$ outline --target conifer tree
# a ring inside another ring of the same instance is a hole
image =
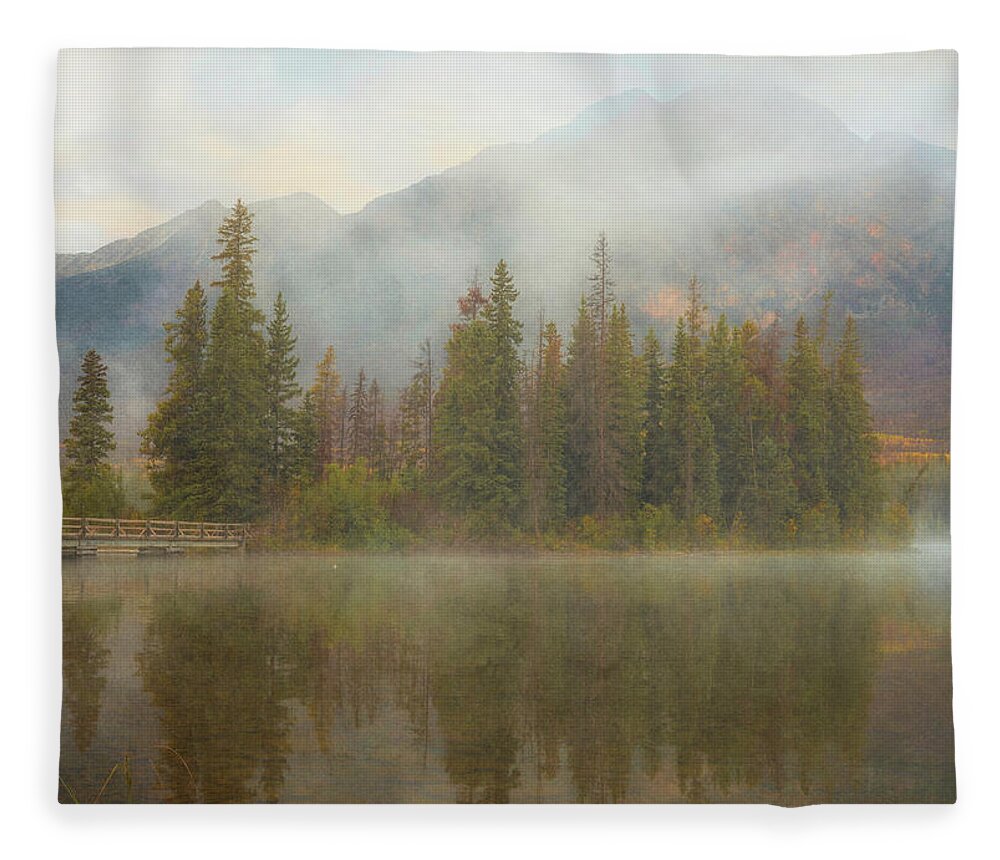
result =
[[[459,304],[462,321],[452,326],[452,335],[446,347],[447,360],[439,394],[435,430],[437,488],[447,507],[464,514],[471,529],[483,532],[515,526],[521,514],[523,491],[523,442],[518,381],[522,370],[518,347],[521,342],[521,323],[513,317],[513,305],[518,295],[504,260],[500,260],[491,279],[492,289],[486,305],[469,301],[475,285]]]
[[[710,330],[706,348],[706,410],[712,423],[719,463],[718,472],[722,518],[730,525],[739,512],[747,481],[746,467],[746,425],[741,414],[741,402],[746,380],[746,367],[739,338],[730,330],[726,317],[722,315]]]
[[[272,316],[267,326],[265,381],[267,446],[268,453],[267,472],[271,489],[280,494],[288,484],[291,467],[289,451],[294,433],[294,410],[290,404],[292,400],[301,394],[301,389],[296,380],[296,372],[299,360],[295,352],[296,339],[293,335],[283,294],[279,291],[275,300]]]
[[[601,231],[589,258],[594,265],[594,271],[587,277],[592,286],[587,298],[588,305],[595,322],[599,350],[606,343],[609,318],[608,309],[615,304],[614,286],[616,285],[611,274],[611,264],[612,260],[606,234]]]
[[[427,465],[423,416],[424,395],[421,382],[415,375],[400,395],[399,404],[399,454],[402,468],[410,470],[425,470]]]
[[[756,539],[767,546],[779,545],[785,539],[788,521],[795,516],[798,500],[794,479],[793,465],[787,451],[770,435],[764,435],[757,445],[754,454],[754,474],[745,494],[746,501],[745,510],[748,525]]]
[[[210,474],[207,480],[208,514],[215,518],[229,520],[254,519],[260,507],[262,483],[268,454],[267,446],[266,349],[263,331],[264,316],[254,305],[255,291],[251,272],[256,240],[252,233],[253,217],[242,202],[238,201],[220,227],[218,242],[223,248],[213,258],[222,262],[222,278],[212,284],[222,290],[213,310],[205,364],[206,424],[212,430],[207,445]]]
[[[324,464],[320,463],[319,449],[320,423],[316,402],[315,392],[311,389],[303,395],[300,405],[292,411],[291,420],[292,433],[287,451],[287,460],[291,485],[301,487],[309,484],[321,477]]]
[[[513,309],[518,293],[505,261],[500,259],[490,280],[492,287],[484,313],[492,342],[491,373],[494,395],[494,412],[490,437],[492,461],[495,465],[493,495],[490,504],[493,515],[501,522],[515,523],[521,511],[523,487],[523,442],[518,384],[521,371],[519,348],[522,341],[522,323],[513,316]]]
[[[617,495],[614,488],[617,478],[617,470],[611,461],[614,455],[610,447],[608,426],[610,421],[609,408],[611,376],[608,364],[607,348],[609,337],[609,308],[615,307],[614,282],[611,275],[611,257],[606,236],[603,230],[599,235],[590,258],[594,266],[593,272],[588,277],[591,287],[587,300],[594,323],[596,334],[595,398],[594,405],[595,413],[596,447],[593,457],[595,473],[595,513],[602,518],[609,513],[613,498]]]
[[[787,388],[790,455],[793,463],[798,494],[804,510],[822,508],[830,503],[828,464],[831,447],[828,374],[821,359],[817,342],[810,334],[804,318],[800,317],[796,325],[794,345],[785,365]]]
[[[421,345],[418,358],[413,363],[416,369],[411,381],[400,396],[399,424],[399,441],[400,457],[403,467],[427,471],[431,460],[433,429],[433,406],[435,386],[433,358],[430,341],[426,340]]]
[[[739,351],[742,373],[742,383],[738,407],[738,427],[735,432],[735,464],[728,465],[729,475],[736,474],[740,487],[732,504],[731,517],[742,516],[756,540],[768,545],[784,540],[789,520],[797,513],[797,495],[784,427],[782,382],[780,372],[778,331],[773,327],[768,334],[762,334],[754,321],[748,320],[732,335],[733,347]]]
[[[565,393],[567,424],[567,509],[570,516],[578,517],[596,512],[598,494],[597,473],[598,428],[597,411],[597,373],[598,357],[597,334],[592,314],[584,296],[580,302],[576,321],[572,329],[565,376]]]
[[[861,346],[854,317],[848,316],[837,351],[832,383],[829,476],[831,494],[839,509],[842,524],[860,534],[869,530],[878,508],[878,490],[875,440],[872,434],[872,419],[863,391]]]
[[[361,367],[354,387],[350,396],[347,412],[347,424],[349,461],[352,463],[367,455],[370,441],[370,419],[368,393],[366,386],[366,375]]]
[[[460,305],[461,322],[452,325],[452,334],[446,346],[446,361],[435,407],[433,467],[437,494],[447,509],[467,516],[473,529],[488,530],[491,525],[491,514],[487,509],[492,498],[493,440],[495,386],[491,372],[494,344],[488,325],[477,309]]]
[[[530,443],[531,456],[525,459],[532,465],[527,469],[529,521],[537,534],[562,523],[566,513],[566,474],[565,461],[566,429],[563,390],[562,342],[554,323],[549,321],[540,332],[538,363],[528,400],[526,446]]]
[[[341,448],[341,430],[343,407],[343,394],[341,388],[341,379],[336,367],[336,356],[333,346],[328,346],[321,361],[317,365],[313,384],[310,390],[312,406],[315,412],[317,441],[316,450],[318,473],[322,474],[327,465],[342,461]]]
[[[712,424],[705,403],[705,358],[702,337],[705,309],[701,299],[699,282],[693,277],[689,284],[689,302],[684,315],[678,320],[673,349],[673,361],[667,372],[666,395],[664,405],[664,424],[669,442],[667,459],[666,490],[672,496],[674,506],[686,525],[689,537],[693,537],[696,519],[705,516],[718,523],[720,516],[717,455]]]
[[[108,367],[94,349],[89,349],[83,357],[77,388],[73,396],[73,413],[69,426],[69,434],[64,444],[65,466],[63,471],[64,507],[67,514],[82,516],[117,516],[124,503],[120,480],[112,471],[108,458],[116,446],[112,430],[113,412],[108,384]]]
[[[663,422],[663,409],[666,374],[661,345],[651,328],[644,339],[642,359],[642,371],[644,379],[643,432],[643,470],[641,500],[649,504],[660,505],[667,501],[663,488],[663,476],[667,467],[665,430]]]
[[[373,379],[368,392],[368,446],[366,455],[371,472],[383,478],[388,478],[388,431],[386,421],[384,398],[377,379]]]
[[[199,280],[186,293],[175,322],[165,322],[165,352],[172,367],[165,395],[149,418],[146,428],[142,431],[140,452],[147,458],[147,470],[154,496],[153,511],[165,516],[193,519],[203,519],[208,501],[205,483],[208,433],[204,376],[205,355],[208,339],[207,318],[207,298]]]
[[[613,307],[609,322],[608,337],[605,353],[606,405],[606,449],[605,468],[601,476],[597,511],[602,515],[622,515],[633,508],[638,499],[642,481],[642,382],[641,362],[634,356],[630,325],[623,303]]]

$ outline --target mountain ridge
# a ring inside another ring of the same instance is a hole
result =
[[[591,105],[567,124],[526,142],[489,147],[466,161],[375,199],[354,213],[341,214],[307,191],[252,203],[259,239],[255,279],[263,308],[283,289],[299,336],[304,380],[327,343],[335,344],[346,376],[362,364],[392,388],[409,374],[407,343],[444,342],[455,304],[477,265],[485,273],[502,255],[510,263],[521,292],[520,317],[533,322],[542,309],[565,329],[586,282],[589,252],[598,231],[608,231],[620,290],[638,332],[650,325],[669,340],[679,290],[693,271],[701,276],[712,311],[789,322],[797,313],[814,314],[826,289],[836,291],[836,313],[859,316],[872,370],[870,387],[881,427],[946,435],[954,151],[891,135],[862,140],[824,107],[781,90],[741,102],[739,94],[698,91],[665,101],[634,91]],[[63,371],[63,414],[80,350],[95,345],[132,376],[117,396],[131,426],[139,426],[163,385],[162,330],[193,278],[215,279],[215,231],[225,211],[219,201],[208,201],[130,239],[119,240],[86,255],[57,255],[57,310]],[[893,356],[914,348],[913,337],[925,344],[912,359],[921,379],[901,381]],[[136,361],[150,372],[137,380]]]

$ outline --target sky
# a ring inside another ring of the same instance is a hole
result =
[[[240,196],[250,201],[304,191],[315,194],[341,213],[354,212],[379,195],[396,190],[468,159],[489,145],[527,141],[570,120],[591,103],[637,87],[664,101],[697,86],[779,87],[823,103],[864,139],[881,132],[905,133],[936,146],[956,147],[957,55],[950,51],[823,58],[759,58],[715,56],[444,53],[231,49],[73,49],[60,52],[55,137],[56,251],[89,251],[157,224],[213,198],[228,204]]]

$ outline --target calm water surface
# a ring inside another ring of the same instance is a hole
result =
[[[765,802],[796,805],[819,802],[951,802],[955,794],[951,716],[948,545],[884,554],[788,554],[573,558],[232,555],[68,560],[63,579],[64,681],[59,799],[146,802]]]

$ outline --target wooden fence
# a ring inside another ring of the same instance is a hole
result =
[[[67,517],[62,520],[62,543],[106,542],[162,544],[195,543],[241,545],[250,537],[250,526],[245,523],[194,522],[186,521],[109,519],[105,518],[79,518]]]

